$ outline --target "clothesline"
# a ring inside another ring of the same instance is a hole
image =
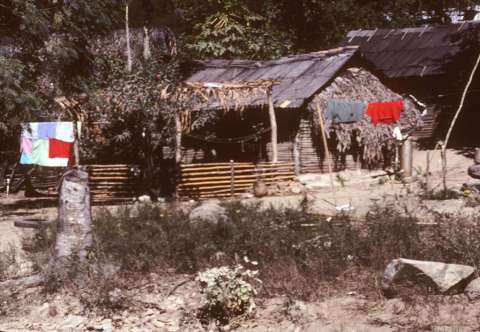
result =
[[[394,123],[399,121],[403,108],[403,101],[382,102],[370,103],[350,102],[334,99],[329,99],[326,114],[326,118],[336,123],[349,123],[359,121],[365,118],[366,115],[372,118],[375,127],[378,123]]]
[[[195,139],[201,140],[212,143],[229,144],[237,144],[244,143],[253,139],[257,138],[261,135],[271,130],[271,127],[268,128],[263,130],[255,134],[250,135],[241,137],[233,138],[209,138],[206,136],[202,136],[197,134],[191,133],[187,133],[183,135],[185,135],[191,137]]]

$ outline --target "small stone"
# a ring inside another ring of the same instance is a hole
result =
[[[151,321],[152,325],[153,325],[158,328],[166,326],[164,325],[166,324],[156,319],[155,319]]]
[[[143,195],[139,197],[138,198],[137,200],[141,203],[151,203],[151,200],[150,196],[146,195]]]
[[[301,192],[301,188],[299,187],[291,187],[291,192],[295,194],[300,194]]]
[[[69,315],[64,321],[60,323],[58,327],[61,328],[75,328],[82,324],[84,324],[88,323],[88,322],[87,318],[81,316]]]
[[[112,318],[113,321],[116,321],[123,320],[123,317],[118,315],[114,315]]]
[[[145,317],[150,316],[154,314],[154,310],[153,309],[149,309],[145,312],[144,312],[142,316]]]

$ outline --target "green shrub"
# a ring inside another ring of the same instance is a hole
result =
[[[203,272],[199,272],[195,280],[199,283],[202,295],[202,299],[201,304],[203,313],[202,314],[208,318],[215,318],[225,322],[232,316],[244,313],[249,306],[250,312],[255,306],[253,298],[257,293],[257,290],[250,284],[254,281],[261,283],[260,279],[256,278],[258,271],[244,270],[243,266],[239,264],[233,269],[225,266],[218,268],[207,269]],[[257,262],[251,262],[257,264]]]

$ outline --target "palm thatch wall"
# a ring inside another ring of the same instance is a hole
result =
[[[315,99],[319,102],[326,131],[336,139],[336,150],[342,153],[351,148],[353,144],[358,145],[361,150],[363,160],[370,164],[381,161],[384,155],[385,149],[390,150],[394,149],[394,140],[384,141],[392,137],[394,128],[398,126],[402,132],[421,127],[422,123],[420,113],[412,102],[403,98],[386,87],[380,80],[365,69],[357,68],[349,68],[339,76],[325,89],[320,92],[308,106],[314,126],[314,133],[319,135],[319,119]],[[400,117],[400,121],[394,125],[379,123],[375,127],[371,118],[367,116],[361,121],[345,124],[333,123],[325,117],[329,99],[337,99],[350,102],[364,102],[368,103],[381,102],[387,102],[403,100],[404,104],[404,110]]]

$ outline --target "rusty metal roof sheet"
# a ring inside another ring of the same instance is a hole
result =
[[[255,81],[265,79],[273,79],[282,82],[273,87],[274,106],[278,107],[287,100],[291,102],[285,108],[297,108],[303,106],[306,99],[310,98],[325,85],[328,81],[336,76],[339,71],[358,52],[358,47],[344,47],[336,49],[282,58],[278,60],[262,61],[235,60],[231,61],[223,60],[197,61],[193,62],[197,67],[197,71],[187,78],[186,82],[228,82],[244,80],[249,81]],[[267,104],[266,97],[259,100],[252,100],[249,105],[258,106]]]
[[[339,43],[340,47],[359,45],[361,54],[371,62],[389,78],[401,77],[435,75],[445,73],[445,67],[453,57],[460,54],[468,48],[469,38],[478,38],[477,32],[480,25],[480,21],[471,21],[445,26],[429,27],[383,30],[369,30],[351,31]]]

